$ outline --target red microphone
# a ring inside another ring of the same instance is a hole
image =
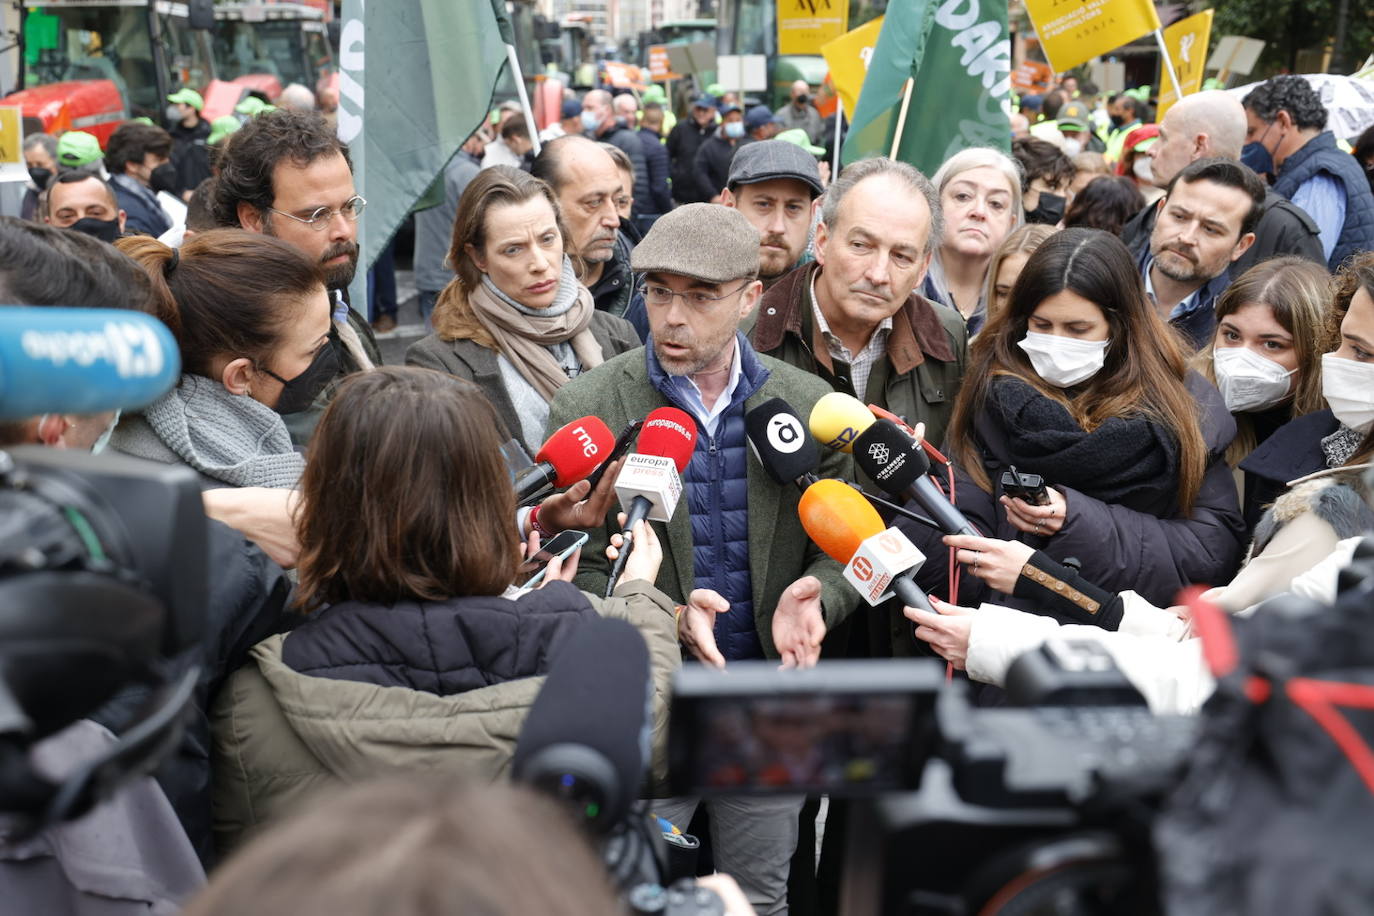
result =
[[[628,456],[615,482],[616,492],[627,517],[622,533],[623,543],[609,577],[606,594],[610,595],[633,548],[632,528],[643,519],[666,522],[671,519],[682,492],[681,474],[691,459],[697,436],[695,421],[685,412],[673,407],[662,407],[649,414],[639,435],[636,452]]]
[[[553,489],[566,487],[589,476],[614,445],[615,436],[603,421],[595,416],[586,416],[566,424],[549,436],[536,455],[536,463],[518,474],[514,482],[518,505],[526,505],[541,498]]]
[[[879,514],[862,495],[842,481],[823,479],[809,486],[800,499],[798,510],[801,521],[809,537],[831,558],[844,565],[844,577],[870,605],[876,605],[895,593],[904,604],[935,613],[930,601],[909,575],[924,562],[924,555],[896,528],[885,528]]]

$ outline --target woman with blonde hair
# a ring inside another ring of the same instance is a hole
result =
[[[1212,342],[1193,359],[1194,368],[1218,387],[1237,425],[1237,434],[1226,454],[1227,463],[1234,468],[1283,424],[1326,407],[1321,392],[1321,356],[1334,345],[1328,321],[1330,306],[1330,277],[1321,266],[1299,257],[1287,256],[1261,262],[1234,281],[1217,301],[1217,327]],[[1248,524],[1257,522],[1263,505],[1255,502],[1255,481],[1246,476],[1242,499]]]
[[[1015,282],[1030,255],[1046,240],[1058,231],[1055,227],[1042,224],[1022,225],[1006,237],[993,254],[988,267],[986,285],[983,296],[987,306],[989,321],[1004,310]]]
[[[946,160],[932,179],[940,198],[945,230],[935,249],[922,292],[925,297],[958,311],[965,319],[970,335],[977,333],[986,322],[988,303],[985,292],[990,258],[1009,232],[1022,224],[1022,172],[1016,161],[996,150],[979,147],[962,150]]]
[[[506,438],[515,437],[532,455],[542,442],[551,398],[568,380],[641,343],[631,324],[623,319],[596,310],[589,290],[580,282],[573,262],[566,252],[567,233],[554,192],[546,183],[514,167],[496,166],[483,170],[469,183],[459,202],[448,259],[458,276],[439,294],[432,320],[436,332],[409,347],[406,363],[439,370],[476,383],[495,408]]]

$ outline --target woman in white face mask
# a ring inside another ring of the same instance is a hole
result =
[[[1023,541],[1056,559],[1077,558],[1084,576],[1112,590],[1134,589],[1151,602],[1169,604],[1184,585],[1227,581],[1240,561],[1243,526],[1234,486],[1222,455],[1236,427],[1214,387],[1187,369],[1183,346],[1149,304],[1127,248],[1117,237],[1098,230],[1066,229],[1046,240],[1030,257],[1013,287],[1007,308],[992,319],[974,344],[948,432],[950,454],[965,479],[957,481],[957,504],[973,524],[990,537]],[[1045,505],[1005,496],[1000,482],[1013,465],[1020,473],[1041,475],[1048,490]],[[1021,598],[995,594],[974,576],[964,576],[959,603],[988,599],[1025,607]],[[920,584],[944,597],[948,583],[935,581],[943,564],[925,564],[933,571]],[[928,556],[941,545],[915,529],[909,533]],[[978,561],[975,551],[960,549],[957,558],[971,567]]]
[[[1374,437],[1369,433],[1374,425],[1374,252],[1366,252],[1349,261],[1334,279],[1328,317],[1330,331],[1321,337],[1329,351],[1320,357],[1320,368],[1312,370],[1328,408],[1297,416],[1258,445],[1238,466],[1247,476],[1247,500],[1254,499],[1261,507],[1273,502],[1300,478],[1335,469],[1362,469],[1374,456]]]
[[[1217,387],[1237,423],[1237,434],[1226,454],[1227,463],[1234,468],[1279,428],[1291,420],[1322,409],[1325,405],[1321,392],[1321,355],[1327,348],[1330,277],[1322,266],[1301,258],[1286,256],[1263,261],[1234,281],[1216,303],[1217,325],[1213,341],[1193,360],[1193,367]],[[1253,528],[1273,494],[1260,503],[1253,475],[1236,475],[1248,528]]]

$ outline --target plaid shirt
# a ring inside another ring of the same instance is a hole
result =
[[[818,303],[815,287],[815,278],[820,272],[816,271],[812,277],[810,295],[814,317],[833,361],[842,362],[848,365],[855,396],[864,399],[868,380],[875,362],[885,355],[887,338],[893,326],[891,316],[884,318],[873,331],[868,342],[857,354],[853,354],[843,342],[832,333]]]

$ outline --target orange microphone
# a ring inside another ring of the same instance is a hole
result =
[[[935,612],[927,597],[910,576],[923,562],[925,557],[897,528],[885,528],[879,514],[864,497],[842,481],[823,479],[809,486],[800,499],[798,510],[801,521],[809,537],[831,558],[844,565],[844,577],[870,605],[876,605],[895,593],[905,605]]]

